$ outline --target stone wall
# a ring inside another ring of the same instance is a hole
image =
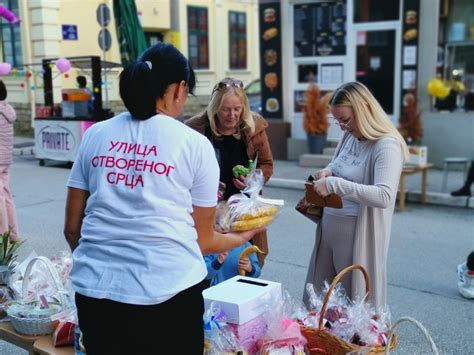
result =
[[[25,103],[10,103],[14,108],[17,114],[17,119],[15,123],[15,135],[29,137],[33,137],[33,129],[31,123],[31,108],[29,104]]]

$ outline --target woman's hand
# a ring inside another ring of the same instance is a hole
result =
[[[220,264],[223,264],[226,259],[228,255],[228,252],[224,252],[219,254],[217,259]]]
[[[250,261],[249,258],[242,258],[239,260],[238,267],[239,271],[240,269],[244,270],[248,273],[250,273],[252,270],[252,266]]]
[[[218,197],[218,201],[222,201],[224,198],[226,188],[226,184],[225,183],[220,181],[219,184],[218,188],[218,192],[217,197]]]
[[[258,228],[242,232],[234,232],[232,233],[242,238],[242,244],[248,241],[253,238],[256,234],[266,231],[266,227],[262,227]]]
[[[332,176],[332,175],[331,171],[323,169],[322,169],[318,171],[313,175],[315,176],[317,180],[323,178],[327,177]]]
[[[326,182],[326,177],[323,177],[313,182],[313,188],[319,196],[326,197],[329,193],[327,189]]]
[[[245,182],[244,181],[246,176],[241,176],[239,179],[235,178],[233,178],[233,183],[236,188],[240,190],[243,190],[246,186]]]

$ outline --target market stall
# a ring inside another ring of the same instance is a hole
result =
[[[84,57],[55,58],[43,59],[42,63],[44,87],[44,106],[38,109],[35,119],[34,133],[35,139],[35,154],[41,166],[45,165],[45,160],[52,160],[73,163],[83,135],[86,130],[96,122],[110,118],[112,114],[109,109],[103,109],[102,90],[102,75],[112,68],[121,67],[120,64],[102,61],[99,56],[82,56]],[[55,105],[54,99],[53,74],[53,68],[55,64],[60,72],[72,67],[85,74],[91,76],[92,82],[92,89],[82,88],[66,88],[61,90],[61,103]]]

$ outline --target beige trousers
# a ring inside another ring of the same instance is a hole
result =
[[[347,216],[337,216],[328,214],[324,214],[320,223],[322,223],[322,229],[321,238],[318,245],[315,245],[308,270],[307,280],[305,281],[313,284],[316,293],[321,293],[325,282],[330,284],[335,276],[345,268],[353,264],[353,254],[355,230],[357,217]],[[341,282],[347,294],[350,298],[351,292],[352,274],[347,274],[341,281]],[[307,305],[308,295],[304,294],[304,300]]]
[[[0,165],[0,234],[2,234],[11,228],[11,240],[19,240],[16,212],[15,206],[11,192],[9,186],[9,165]]]

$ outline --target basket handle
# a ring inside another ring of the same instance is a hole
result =
[[[31,271],[33,267],[36,262],[41,262],[45,265],[48,270],[50,275],[54,282],[60,298],[60,303],[64,306],[66,306],[68,302],[66,296],[67,292],[64,288],[57,271],[51,261],[47,258],[43,256],[39,256],[34,258],[29,262],[25,272],[24,278],[22,286],[22,293],[23,297],[26,297],[28,291],[29,281],[29,276]]]
[[[324,298],[321,310],[319,321],[319,330],[323,330],[323,319],[326,312],[327,304],[332,293],[338,282],[348,273],[356,269],[360,270],[363,274],[365,280],[366,288],[366,295],[368,295],[370,291],[369,278],[367,271],[359,264],[354,264],[347,267],[337,274],[334,278],[329,289],[326,294]]]
[[[392,344],[391,343],[392,337],[394,336],[396,328],[398,327],[398,325],[404,322],[410,322],[414,324],[421,330],[425,337],[429,342],[431,347],[432,353],[435,355],[439,355],[439,352],[436,345],[427,330],[420,322],[415,319],[411,317],[402,317],[395,322],[390,329],[389,332],[387,340],[387,344]],[[389,347],[388,345],[385,347],[385,351],[384,353],[385,355],[389,354]]]

